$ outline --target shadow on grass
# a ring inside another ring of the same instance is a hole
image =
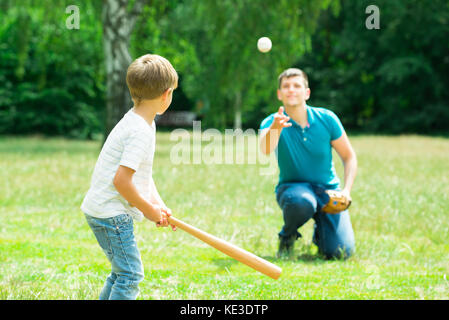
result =
[[[238,261],[234,259],[230,258],[219,258],[215,259],[212,259],[212,262],[217,266],[219,271],[229,271],[232,265],[233,265],[239,262]]]
[[[268,255],[262,256],[255,253],[255,255],[276,265],[287,262],[288,263],[301,263],[319,265],[326,264],[330,262],[340,261],[344,261],[347,259],[334,257],[335,258],[330,258],[321,253],[315,245],[311,243],[298,243],[294,251],[290,256],[282,257],[278,257],[275,255]],[[221,258],[213,259],[212,261],[218,268],[217,272],[228,272],[233,265],[241,262],[234,259],[229,257],[230,258]]]
[[[327,259],[322,255],[318,253],[302,253],[298,255],[293,254],[289,257],[278,258],[274,256],[259,256],[263,259],[276,265],[286,262],[298,262],[318,264],[323,264],[327,263],[332,260]],[[218,259],[213,259],[212,261],[218,268],[217,272],[228,272],[232,266],[240,262],[232,258],[220,258]]]
[[[294,254],[289,255],[291,256],[286,256],[278,258],[276,257],[277,258],[266,259],[275,264],[278,263],[283,263],[287,262],[294,263],[299,263],[322,264],[326,263],[330,260],[326,259],[324,256],[317,254],[303,253],[298,255]]]
[[[328,261],[324,256],[317,253],[315,254],[307,253],[303,253],[299,255],[298,255],[295,260],[297,261],[306,262],[314,262],[314,263],[318,262],[322,264]]]
[[[237,260],[232,258],[219,258],[217,259],[212,259],[212,263],[214,263],[218,268],[218,272],[225,271],[229,271],[232,266],[238,263],[241,263]],[[272,256],[261,256],[259,257],[270,262],[274,264],[276,264],[282,260]]]

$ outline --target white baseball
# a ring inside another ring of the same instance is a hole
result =
[[[267,37],[262,37],[258,40],[257,44],[258,50],[265,53],[271,50],[272,44],[271,40]]]

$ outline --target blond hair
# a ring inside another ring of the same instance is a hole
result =
[[[168,60],[161,56],[153,54],[147,54],[138,58],[128,67],[127,71],[126,82],[132,98],[138,103],[144,99],[154,99],[161,96],[168,88],[176,89],[178,83],[178,75],[176,71]]]
[[[290,68],[285,70],[279,75],[278,80],[278,88],[281,88],[282,79],[284,78],[288,78],[292,77],[299,76],[303,79],[304,84],[306,88],[309,88],[308,77],[306,73],[302,70],[297,68]]]

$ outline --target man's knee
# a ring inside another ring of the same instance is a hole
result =
[[[355,250],[355,246],[354,241],[349,239],[345,239],[331,243],[326,243],[319,249],[320,253],[324,255],[326,259],[346,259],[350,257],[354,254]]]
[[[316,200],[312,195],[307,193],[299,194],[295,194],[289,193],[283,197],[281,204],[283,210],[288,212],[295,213],[300,213],[310,215],[310,219],[312,217],[316,210],[317,205]]]
[[[342,259],[350,258],[355,251],[355,245],[354,234],[350,220],[349,214],[347,211],[339,214],[329,214],[321,213],[316,216],[316,222],[313,242],[319,247],[320,253],[324,254],[326,258],[333,259],[333,258]]]

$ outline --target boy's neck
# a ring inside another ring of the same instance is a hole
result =
[[[153,122],[157,113],[157,107],[154,105],[153,107],[150,102],[149,104],[148,102],[144,104],[139,104],[137,107],[135,103],[133,107],[133,112],[137,114],[143,118],[151,126]]]

